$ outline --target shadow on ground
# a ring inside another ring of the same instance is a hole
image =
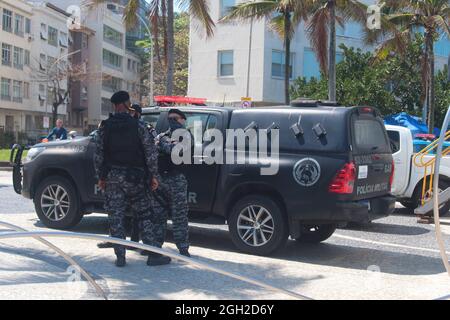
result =
[[[373,265],[379,266],[383,273],[402,275],[431,275],[446,272],[439,257],[416,254],[399,249],[387,248],[385,250],[377,248],[371,248],[366,244],[359,243],[355,241],[343,241],[332,238],[323,244],[302,244],[290,239],[284,248],[270,257],[287,261],[298,262],[333,267],[360,270],[364,270]],[[216,229],[196,225],[190,227],[190,239],[192,246],[196,246],[209,249],[230,252],[239,252],[231,241],[226,227],[220,226]],[[107,219],[103,217],[85,217],[82,223],[73,230],[73,232],[107,234],[108,226]],[[389,233],[400,232],[400,234],[415,235],[423,234],[429,230],[418,227],[382,224],[371,224],[366,227],[373,230],[369,232],[385,232]],[[168,232],[168,242],[173,241],[171,232]]]
[[[96,256],[74,255],[74,259],[93,276],[97,283],[103,288],[110,298],[144,299],[165,299],[172,295],[181,293],[185,291],[203,298],[251,299],[254,292],[260,292],[265,289],[212,272],[190,267],[186,264],[175,262],[168,266],[156,267],[149,267],[145,265],[145,258],[131,251],[128,255],[128,265],[124,268],[118,269],[113,264],[114,260],[113,256]],[[0,244],[0,253],[18,255],[26,258],[19,269],[15,263],[9,267],[0,267],[0,272],[5,271],[17,273],[14,278],[0,279],[0,287],[6,285],[64,283],[67,279],[67,265],[61,258],[52,256],[41,250],[29,248],[11,248]],[[310,277],[287,276],[278,272],[279,268],[275,263],[259,264],[253,263],[243,264],[227,261],[209,259],[204,257],[197,257],[200,261],[233,273],[249,277],[287,290],[296,288],[296,290],[307,282],[323,278],[317,275]],[[104,279],[114,279],[122,281],[112,291],[108,288]],[[89,287],[87,298],[94,295],[93,289]],[[95,269],[98,273],[93,273],[91,269]],[[51,275],[43,273],[53,271]],[[278,298],[290,298],[283,295]]]

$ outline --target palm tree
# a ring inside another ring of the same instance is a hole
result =
[[[362,25],[365,25],[366,19],[367,6],[359,1],[355,0],[312,0],[312,3],[308,9],[308,13],[310,17],[307,24],[308,36],[311,42],[312,48],[315,52],[318,59],[322,72],[328,76],[329,90],[329,100],[336,101],[336,54],[337,50],[336,37],[336,22],[343,26],[346,21],[351,20],[358,22]]]
[[[174,49],[175,45],[174,34],[174,7],[175,1],[180,8],[188,10],[192,17],[196,18],[204,27],[208,37],[213,36],[213,30],[215,25],[209,13],[209,7],[208,0],[133,0],[129,0],[124,9],[124,18],[127,28],[132,28],[136,26],[138,22],[137,13],[142,9],[146,10],[152,27],[152,35],[155,45],[155,49],[159,56],[159,46],[161,26],[163,32],[162,36],[164,44],[164,58],[167,70],[166,95],[173,95],[174,67]],[[117,0],[90,0],[96,5],[107,2],[117,2]],[[144,9],[142,1],[146,3],[146,7]]]
[[[295,33],[295,28],[303,21],[307,18],[306,9],[312,0],[260,0],[245,2],[231,8],[227,16],[221,19],[221,23],[234,20],[242,20],[242,21],[267,18],[270,22],[271,28],[284,40],[285,54],[285,68],[284,72],[285,90],[285,100],[286,104],[290,104],[290,82],[291,70],[290,66],[291,56],[291,42]]]
[[[422,63],[422,77],[424,97],[425,104],[427,105],[427,113],[426,117],[429,130],[432,134],[434,127],[435,99],[435,87],[434,83],[435,73],[435,62],[434,43],[442,33],[446,34],[450,39],[450,5],[448,0],[386,0],[386,9],[382,17],[382,30],[376,31],[368,31],[367,37],[367,41],[371,43],[382,40],[382,43],[377,51],[377,56],[380,60],[386,57],[393,51],[402,54],[406,48],[406,44],[414,38],[414,34],[423,28],[425,40]]]

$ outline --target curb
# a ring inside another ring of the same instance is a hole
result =
[[[14,169],[11,167],[0,167],[0,171],[11,171]]]

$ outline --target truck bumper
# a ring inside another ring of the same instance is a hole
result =
[[[392,196],[385,196],[367,200],[354,202],[340,202],[336,203],[337,212],[335,212],[334,218],[341,221],[348,222],[368,222],[385,217],[389,216],[394,212],[396,199]]]

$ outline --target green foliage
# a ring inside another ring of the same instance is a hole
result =
[[[174,36],[175,42],[174,59],[175,63],[174,68],[174,89],[173,94],[183,96],[187,95],[188,77],[189,45],[189,39],[190,25],[189,14],[185,13],[180,13],[175,15],[174,28]],[[159,54],[155,53],[154,67],[155,95],[164,95],[166,91],[166,84],[167,70],[163,60],[164,59],[157,59],[164,56],[164,49],[162,45]],[[144,66],[144,73],[147,74],[150,69],[150,65],[148,61],[150,60],[150,54],[149,49],[151,45],[151,41],[148,39],[135,42],[137,46],[145,49]]]
[[[382,61],[375,61],[371,53],[365,53],[358,49],[348,48],[343,45],[340,46],[344,55],[344,60],[337,65],[337,99],[343,105],[368,105],[377,107],[385,115],[403,112],[421,116],[422,109],[421,54],[423,46],[423,37],[418,35],[415,41],[410,44],[407,52],[404,56],[392,55],[387,59]],[[302,78],[296,79],[292,87],[292,99],[306,98],[326,100],[328,84],[327,78],[323,76],[319,79],[313,78],[309,80]],[[450,102],[450,86],[446,76],[448,71],[444,70],[436,75],[436,124],[440,125]]]

